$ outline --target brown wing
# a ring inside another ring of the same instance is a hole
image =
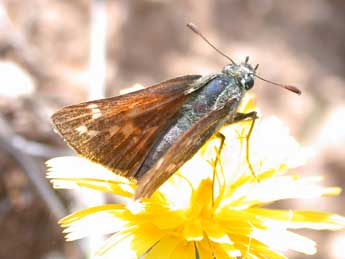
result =
[[[187,97],[187,93],[193,91],[194,83],[202,76],[196,75],[190,75],[172,79],[147,88],[139,91],[115,97],[87,102],[66,107],[58,111],[52,116],[52,120],[57,130],[71,147],[79,154],[95,162],[102,164],[118,174],[128,177],[133,176],[147,154],[158,134],[166,127],[185,101]]]
[[[210,138],[217,128],[221,120],[231,112],[235,114],[236,110],[232,112],[230,108],[235,100],[229,100],[228,104],[221,109],[215,110],[205,116],[184,133],[177,142],[172,145],[160,160],[158,160],[154,166],[138,181],[138,185],[135,194],[135,199],[139,199],[151,196],[153,192],[171,176],[187,161],[193,156],[206,141],[206,140]]]

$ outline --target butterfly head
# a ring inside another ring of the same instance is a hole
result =
[[[254,85],[254,83],[256,75],[256,69],[258,68],[258,64],[254,69],[252,65],[248,63],[248,56],[245,61],[245,62],[238,64],[233,63],[233,64],[226,65],[223,69],[223,73],[229,76],[237,79],[241,86],[245,91],[250,90]]]

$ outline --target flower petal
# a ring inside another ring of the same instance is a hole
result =
[[[96,253],[97,258],[120,258],[137,259],[138,256],[135,250],[132,249],[132,240],[133,240],[135,236],[133,235],[136,228],[137,227],[130,227],[132,228],[127,228],[126,230],[119,232],[110,237],[101,247]]]
[[[150,251],[148,251],[144,258],[147,259],[154,259],[161,258],[163,259],[168,258],[172,258],[171,256],[173,252],[177,246],[181,241],[180,239],[169,235],[164,237],[155,244]]]
[[[178,258],[181,259],[190,259],[195,257],[195,249],[194,242],[188,242],[184,241],[179,243],[172,252],[170,257],[167,258],[174,259]],[[160,256],[159,258],[161,258]]]
[[[196,218],[196,219],[189,221],[188,222],[184,224],[183,233],[183,238],[188,241],[199,241],[203,239],[203,227],[201,223],[200,219]]]
[[[63,233],[67,233],[66,238],[69,241],[78,239],[95,234],[96,235],[102,235],[112,233],[119,231],[128,225],[128,221],[123,220],[119,217],[114,217],[114,213],[119,214],[125,212],[123,211],[124,205],[103,205],[101,206],[94,207],[79,211],[68,216],[60,220],[59,223],[62,227],[66,227]],[[99,224],[100,221],[103,224]]]
[[[312,240],[308,238],[302,236],[288,231],[284,231],[281,229],[277,229],[265,230],[255,229],[252,233],[252,238],[259,240],[264,243],[272,249],[281,251],[285,251],[292,250],[300,252],[311,255],[316,253],[316,243]]]
[[[328,195],[334,195],[340,193],[340,188],[330,187],[332,188],[325,188],[317,184],[322,179],[319,177],[308,177],[301,179],[299,177],[292,175],[285,176],[278,176],[264,180],[259,183],[250,183],[242,185],[236,189],[233,193],[226,193],[227,198],[224,198],[221,205],[230,204],[238,209],[245,209],[257,205],[270,203],[274,201],[285,199],[292,199],[313,198]]]
[[[314,211],[307,211],[285,210],[275,210],[259,208],[253,208],[248,210],[259,217],[264,217],[266,222],[266,223],[273,221],[277,224],[283,224],[290,228],[297,229],[302,228],[306,228],[320,230],[326,229],[335,230],[341,229],[345,227],[345,217],[334,214],[324,212]]]
[[[126,197],[132,197],[134,192],[134,183],[125,178],[111,172],[102,166],[80,157],[59,157],[48,160],[46,163],[48,167],[47,178],[50,178],[54,188],[59,189],[63,188],[66,189],[77,189],[81,187],[85,187],[104,192],[108,192]],[[73,173],[69,171],[73,169]]]

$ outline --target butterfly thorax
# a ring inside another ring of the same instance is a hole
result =
[[[212,134],[234,115],[241,100],[246,90],[244,86],[241,85],[241,80],[245,83],[243,78],[243,68],[237,65],[230,65],[225,67],[222,74],[216,75],[205,81],[199,81],[205,85],[195,92],[191,94],[189,98],[182,107],[172,122],[156,141],[146,157],[142,165],[134,176],[139,180],[159,159],[163,157],[166,151],[192,126],[213,110],[222,109],[226,104],[228,112],[224,118],[219,118],[219,122],[201,135],[198,139],[195,139],[193,145],[190,147],[197,151]],[[247,80],[251,77],[244,73],[245,79]],[[186,160],[190,159],[189,156]]]

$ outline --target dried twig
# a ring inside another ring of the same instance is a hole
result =
[[[60,201],[50,187],[44,176],[45,175],[43,167],[38,165],[38,163],[30,156],[17,147],[12,144],[14,138],[16,138],[16,135],[9,126],[4,118],[3,119],[0,114],[0,149],[5,151],[7,153],[14,159],[15,159],[24,171],[46,205],[50,210],[56,219],[60,219],[62,217],[66,215],[66,211]]]

